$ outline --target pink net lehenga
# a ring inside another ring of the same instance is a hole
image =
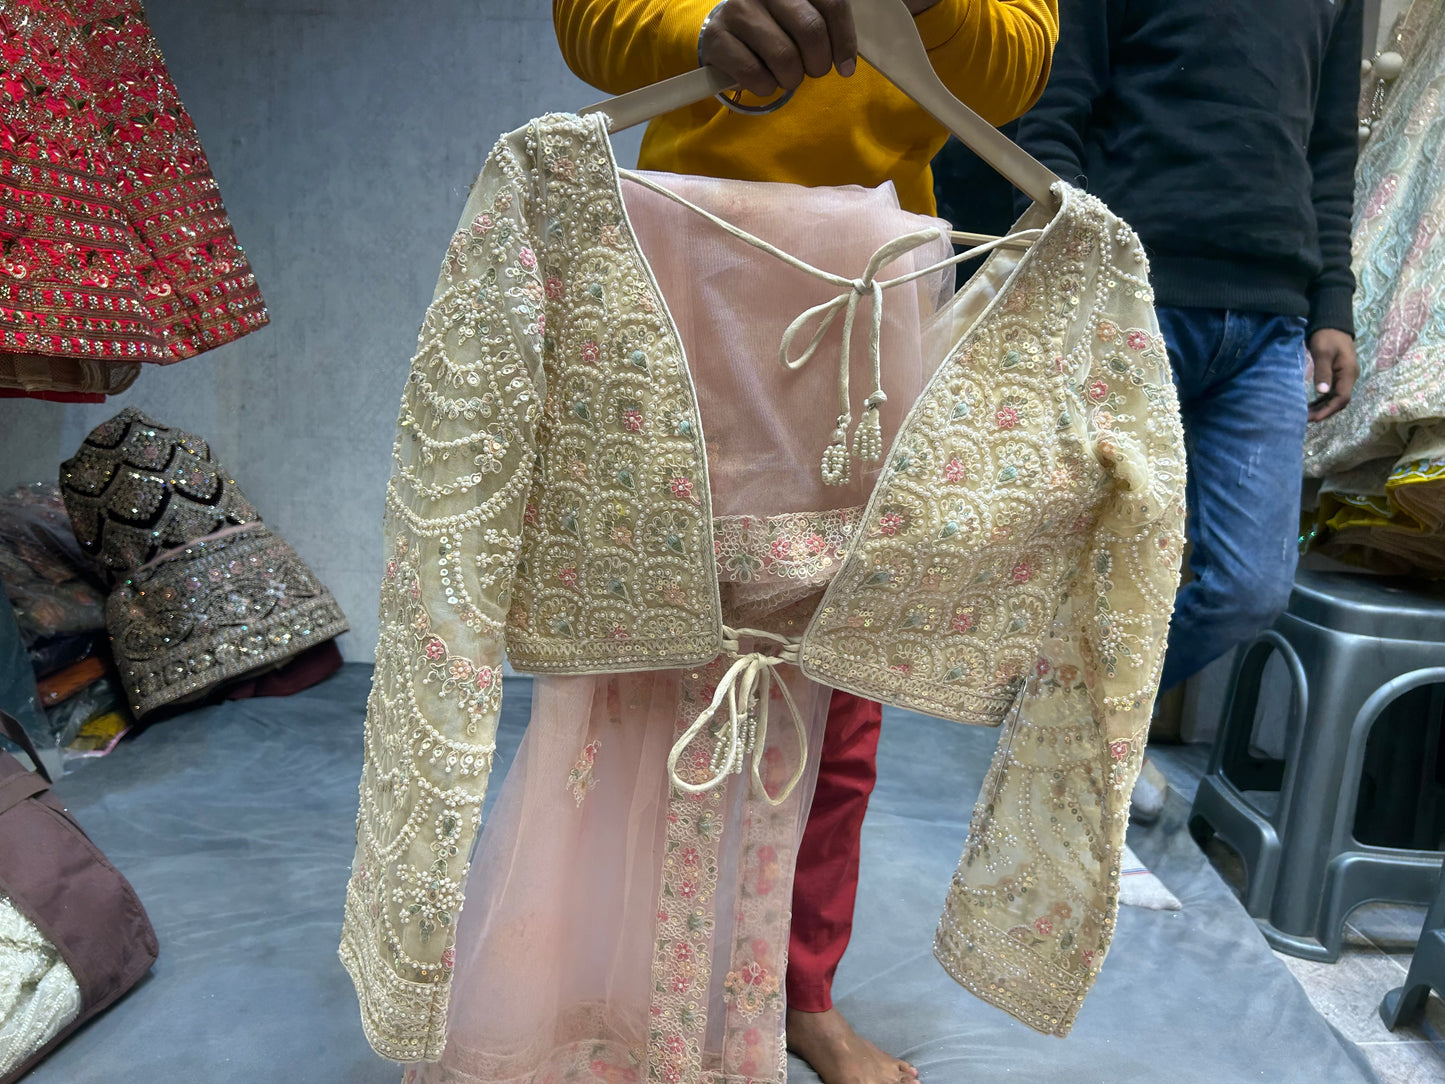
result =
[[[758,666],[769,726],[756,734],[758,764],[694,794],[671,782],[668,753],[706,709],[740,654],[787,652],[776,640],[799,636],[837,566],[881,464],[853,460],[847,485],[823,485],[819,459],[837,422],[843,320],[836,318],[811,359],[793,371],[778,360],[782,333],[801,312],[839,297],[839,288],[727,234],[694,211],[631,179],[623,191],[632,224],[678,327],[698,391],[706,439],[725,624],[739,630],[737,651],[693,670],[535,679],[530,725],[479,840],[459,924],[447,1044],[440,1062],[409,1066],[405,1079],[416,1084],[645,1084],[774,1084],[786,1078],[784,981],[795,853],[812,796],[830,693],[787,664]],[[950,254],[943,223],[899,211],[892,187],[817,189],[650,174],[643,177],[823,270],[853,280],[885,242],[928,228],[938,235],[882,269],[895,275],[930,265]],[[885,448],[928,377],[920,330],[953,280],[951,268],[887,291],[879,351],[888,398],[879,411]],[[679,753],[677,777],[699,788],[718,774],[729,711],[723,707]],[[870,390],[869,305],[864,299],[853,329],[848,370],[857,403]],[[825,313],[796,338],[799,356]]]

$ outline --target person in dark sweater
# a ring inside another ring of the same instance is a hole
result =
[[[1064,179],[1089,190],[1134,227],[1147,248],[1161,327],[1169,347],[1185,427],[1192,581],[1178,595],[1161,684],[1167,690],[1270,623],[1287,605],[1296,564],[1303,440],[1307,424],[1346,407],[1358,370],[1353,341],[1350,244],[1364,0],[1060,0],[1061,35],[1042,100],[1020,121],[1017,141]]]

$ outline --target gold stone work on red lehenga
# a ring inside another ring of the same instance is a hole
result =
[[[74,457],[62,464],[59,482],[78,542],[114,584],[105,609],[114,656],[133,711],[139,716],[205,692],[246,673],[276,665],[347,630],[347,623],[334,598],[282,538],[266,526],[200,437],[158,424],[131,407],[91,431]]]
[[[269,319],[251,267],[236,239],[191,117],[182,104],[138,0],[18,0],[0,6],[0,344],[0,393],[72,391],[71,398],[95,398],[120,390],[134,378],[136,363],[171,363],[225,343],[264,325]]]

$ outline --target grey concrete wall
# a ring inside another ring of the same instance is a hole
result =
[[[178,87],[197,124],[241,242],[251,258],[271,313],[271,326],[224,348],[166,368],[148,368],[129,392],[93,407],[0,399],[0,486],[52,478],[89,429],[127,404],[205,437],[267,521],[282,533],[337,595],[353,626],[341,646],[350,659],[368,660],[374,646],[381,559],[380,517],[399,394],[415,336],[468,187],[496,136],[546,111],[578,108],[600,97],[566,71],[553,37],[548,3],[532,0],[147,0],[148,12]],[[623,160],[635,157],[635,135],[620,141]]]

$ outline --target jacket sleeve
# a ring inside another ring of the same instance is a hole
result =
[[[1359,0],[1346,0],[1338,16],[1323,62],[1308,153],[1313,180],[1311,194],[1323,267],[1311,286],[1309,332],[1330,327],[1354,334],[1353,299],[1355,280],[1351,267],[1351,235],[1356,162],[1358,153],[1358,108],[1364,3]]]
[[[1058,34],[1057,0],[941,0],[915,20],[935,67],[952,91],[992,123],[1000,124],[1018,116],[1038,98],[1048,78],[1050,57]],[[697,41],[703,22],[719,0],[553,0],[554,26],[561,49],[571,70],[585,81],[609,94],[620,94],[697,67]]]
[[[442,1052],[457,915],[491,765],[501,700],[504,627],[534,460],[542,290],[532,245],[524,171],[513,146],[505,141],[494,150],[474,187],[448,251],[402,397],[385,517],[387,560],[381,592],[379,644],[366,721],[356,852],[348,890],[340,954],[357,987],[365,1033],[378,1054],[400,1061],[433,1060]]]
[[[1062,32],[1053,55],[1052,74],[1037,103],[1021,121],[1018,137],[1019,144],[1067,182],[1087,189],[1083,148],[1096,101],[1105,93],[1110,83],[1111,47],[1122,20],[1122,0],[1061,0],[1059,14]]]
[[[1134,305],[1128,323],[1103,322],[1085,332],[1093,356],[1076,389],[1088,419],[1083,431],[1106,483],[1097,514],[1026,688],[1004,728],[974,813],[966,849],[952,883],[935,942],[935,955],[959,983],[1042,1032],[1067,1035],[1107,951],[1116,918],[1119,877],[1131,795],[1142,761],[1179,571],[1184,539],[1184,440],[1164,344],[1148,301]],[[1121,296],[1148,295],[1146,282],[1117,272]],[[1121,263],[1144,267],[1137,239],[1129,241],[1140,259]]]

